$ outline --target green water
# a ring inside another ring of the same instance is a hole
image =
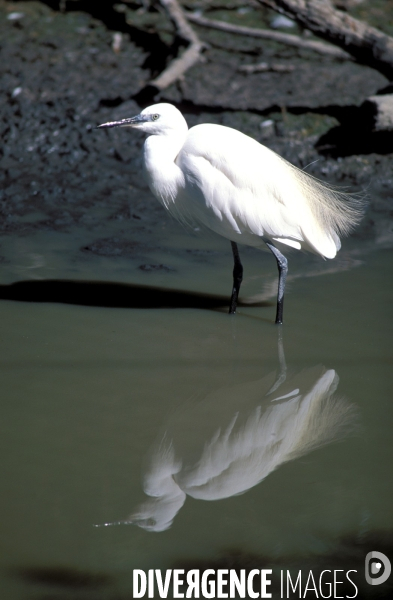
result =
[[[128,519],[148,499],[143,486],[166,440],[170,439],[179,464],[185,469],[204,461],[204,450],[228,432],[235,419],[252,446],[251,421],[255,422],[256,407],[273,405],[267,394],[280,376],[278,328],[273,324],[275,263],[269,254],[247,250],[243,254],[246,275],[243,299],[259,297],[261,305],[241,307],[233,318],[222,309],[174,308],[113,308],[62,303],[60,294],[56,302],[1,300],[1,482],[1,598],[131,598],[132,569],[170,568],[188,561],[208,565],[229,552],[270,558],[322,556],[334,552],[344,538],[359,539],[393,530],[392,493],[392,363],[391,324],[392,288],[388,275],[393,269],[391,250],[363,247],[360,241],[348,241],[335,264],[297,253],[290,256],[291,275],[286,300],[282,341],[287,366],[286,379],[272,395],[285,395],[305,384],[311,391],[322,373],[334,370],[339,380],[334,396],[323,401],[343,411],[330,428],[327,443],[305,444],[294,458],[288,453],[274,460],[261,451],[252,457],[259,466],[266,462],[264,479],[253,478],[240,495],[235,481],[230,484],[217,458],[214,464],[220,483],[237,494],[215,500],[187,495],[162,532],[150,531],[134,524],[100,528],[93,525]],[[129,283],[226,296],[230,289],[230,250],[227,242],[199,232],[188,233],[172,223],[155,235],[164,250],[151,250],[149,260],[169,264],[175,271],[146,273],[137,268],[141,260],[81,254],[79,247],[88,241],[86,232],[76,229],[68,233],[46,232],[20,238],[3,238],[3,286],[19,281],[41,282],[52,279]],[[194,259],[184,248],[210,249],[207,258]],[[328,415],[317,407],[313,418],[322,422]],[[283,426],[284,440],[291,434],[291,424]],[[246,458],[241,469],[246,472],[250,461]]]

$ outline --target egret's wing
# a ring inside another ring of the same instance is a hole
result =
[[[237,234],[242,234],[244,244],[261,245],[254,238],[262,237],[298,248],[301,246],[330,258],[334,257],[339,246],[338,234],[339,224],[335,228],[331,214],[334,201],[331,208],[328,201],[333,192],[306,174],[291,165],[263,145],[235,130],[217,125],[204,124],[191,129],[177,160],[185,176],[185,195],[191,200],[194,217],[215,231],[231,239]]]
[[[209,227],[214,228],[214,222],[218,220],[219,233],[229,238],[233,233],[272,237],[274,235],[302,240],[301,231],[291,213],[281,200],[276,183],[277,172],[281,166],[277,156],[250,138],[232,129],[211,125],[201,125],[190,130],[189,135],[179,157],[180,165],[186,177],[187,193],[192,196],[196,218]]]

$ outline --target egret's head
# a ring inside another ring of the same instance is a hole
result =
[[[188,129],[186,122],[180,111],[173,105],[165,103],[160,103],[145,108],[139,115],[118,121],[110,122],[99,125],[98,128],[127,127],[131,127],[142,131],[150,135],[156,135],[165,134],[173,132],[181,132]]]

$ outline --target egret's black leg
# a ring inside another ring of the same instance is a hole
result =
[[[234,261],[233,276],[233,286],[229,310],[229,314],[235,314],[236,310],[237,302],[240,288],[243,277],[243,267],[241,262],[239,253],[238,248],[236,243],[231,241],[231,244]]]
[[[276,259],[279,273],[277,304],[276,320],[275,321],[276,324],[282,324],[283,320],[283,307],[285,286],[288,269],[288,262],[284,255],[270,242],[265,242],[268,247],[274,255]]]

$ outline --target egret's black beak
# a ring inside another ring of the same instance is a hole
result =
[[[104,128],[123,127],[127,127],[139,126],[137,125],[150,120],[144,115],[141,114],[134,117],[123,119],[119,121],[108,122],[97,126],[97,128]]]

